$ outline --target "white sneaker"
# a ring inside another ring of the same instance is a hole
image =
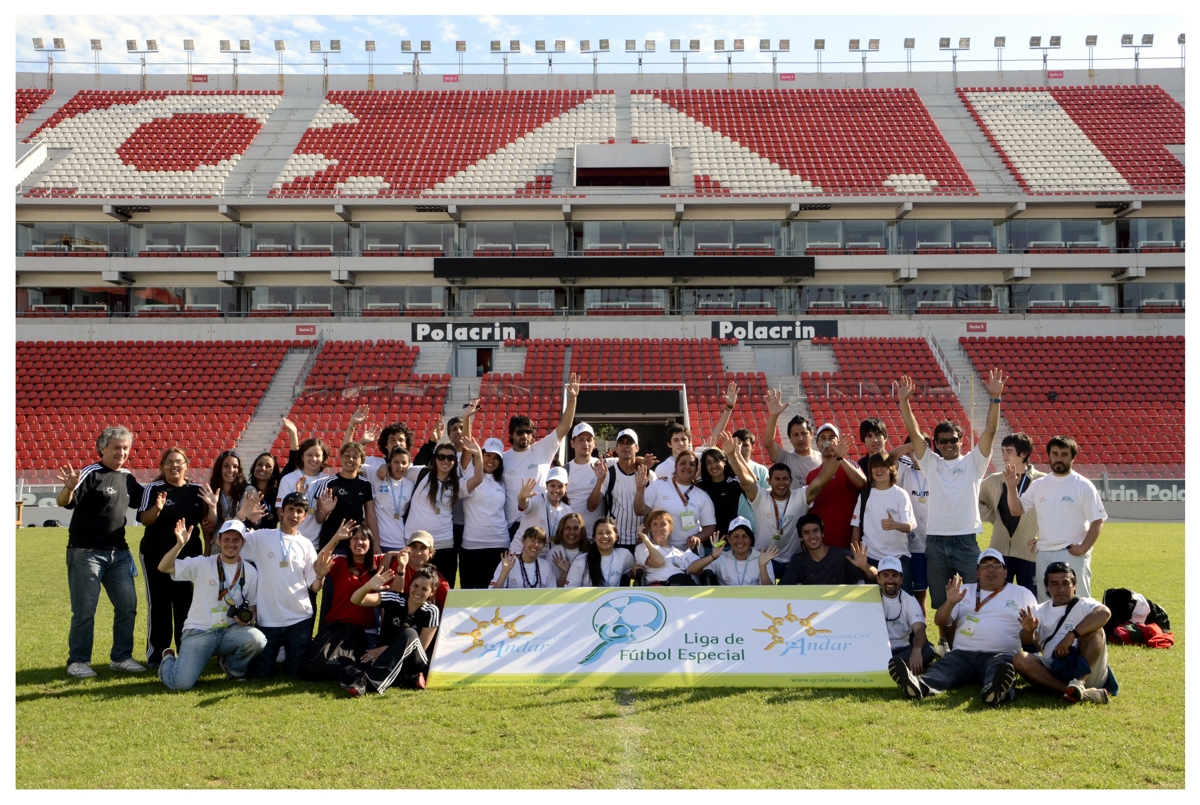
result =
[[[119,663],[111,662],[109,666],[110,670],[118,670],[133,673],[143,672],[147,670],[145,666],[141,665],[131,657]]]
[[[90,664],[82,662],[75,662],[69,664],[67,668],[68,675],[77,678],[94,678],[98,674],[91,668]]]

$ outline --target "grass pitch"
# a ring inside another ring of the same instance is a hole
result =
[[[906,701],[893,689],[856,691],[771,689],[497,689],[406,691],[351,700],[335,685],[280,680],[225,683],[213,661],[192,692],[170,693],[150,673],[133,675],[107,670],[113,613],[103,595],[97,614],[94,662],[98,678],[74,681],[65,674],[69,605],[63,564],[66,529],[17,530],[15,769],[19,788],[776,788],[1182,788],[1184,784],[1184,525],[1108,524],[1093,557],[1095,598],[1108,587],[1127,586],[1160,603],[1172,616],[1176,645],[1168,651],[1110,646],[1110,658],[1123,692],[1108,706],[1070,706],[1021,686],[1015,703],[998,709],[983,708],[974,689],[962,689],[921,703]],[[139,607],[135,658],[144,655],[144,600]],[[141,529],[130,529],[130,543],[136,545]]]

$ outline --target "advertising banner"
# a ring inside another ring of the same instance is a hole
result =
[[[878,585],[838,586],[581,588],[548,590],[450,590],[446,604],[429,673],[429,687],[536,685],[691,687],[892,687],[886,668],[890,652]]]
[[[712,322],[712,338],[735,338],[745,341],[776,341],[781,342],[808,341],[815,337],[838,337],[838,323],[836,319],[824,320],[787,320],[769,319],[756,321],[752,320],[720,320]]]

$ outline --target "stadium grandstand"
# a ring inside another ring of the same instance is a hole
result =
[[[596,425],[602,450],[621,426],[637,426],[645,449],[666,457],[665,422],[684,421],[702,441],[721,412],[728,382],[741,389],[731,426],[764,432],[766,390],[778,387],[791,402],[780,423],[798,414],[856,433],[862,418],[883,417],[897,443],[905,438],[894,389],[902,373],[918,381],[914,410],[923,424],[950,417],[979,432],[987,412],[986,371],[1000,365],[1011,377],[999,431],[1031,433],[1038,463],[1048,436],[1065,431],[1081,444],[1078,465],[1111,501],[1143,500],[1184,482],[1184,80],[1182,70],[1072,71],[1050,81],[1043,72],[871,73],[869,88],[854,74],[549,75],[375,76],[329,75],[327,92],[305,76],[213,75],[197,90],[187,75],[138,75],[54,75],[18,73],[16,99],[17,473],[27,505],[50,499],[58,465],[91,461],[96,434],[107,424],[127,424],[136,435],[129,467],[150,478],[163,447],[182,443],[205,474],[220,450],[285,452],[281,416],[338,447],[352,412],[367,404],[372,426],[402,419],[422,438],[471,399],[483,398],[474,435],[507,439],[508,416],[528,413],[543,434],[560,420],[566,375],[580,374],[579,416]]]

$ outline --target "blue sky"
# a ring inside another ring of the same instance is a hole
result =
[[[796,7],[795,3],[759,2],[750,7],[762,14],[727,15],[729,4],[698,0],[688,3],[659,3],[654,7],[686,12],[669,15],[612,14],[603,16],[555,15],[535,12],[563,7],[536,2],[502,3],[456,2],[454,16],[386,15],[338,16],[311,14],[237,16],[248,10],[278,11],[280,4],[214,2],[203,8],[235,13],[210,16],[154,16],[162,5],[131,0],[120,5],[129,13],[91,16],[67,13],[15,17],[15,55],[18,70],[45,70],[45,58],[32,50],[31,37],[64,37],[68,50],[55,58],[57,71],[90,72],[93,68],[88,39],[102,39],[104,72],[138,72],[138,58],[125,54],[125,39],[156,38],[161,52],[148,60],[152,72],[181,71],[184,38],[196,39],[195,72],[229,70],[230,60],[219,52],[218,40],[250,38],[253,55],[239,59],[239,71],[270,73],[278,69],[272,40],[286,40],[285,71],[320,73],[320,58],[308,53],[310,39],[341,39],[344,54],[331,58],[331,72],[365,72],[364,39],[377,41],[376,73],[404,72],[412,58],[401,53],[401,40],[431,40],[433,53],[421,59],[426,73],[457,72],[456,40],[467,40],[466,72],[501,72],[501,58],[488,52],[490,40],[521,40],[521,53],[510,57],[510,72],[545,72],[546,56],[534,52],[534,40],[566,40],[567,53],[554,55],[554,72],[591,72],[591,57],[579,54],[579,39],[611,39],[612,52],[601,57],[602,72],[636,71],[636,56],[624,53],[625,39],[657,40],[657,54],[645,56],[647,72],[677,72],[680,57],[669,52],[668,39],[701,39],[701,53],[689,55],[689,71],[724,71],[726,58],[713,52],[713,39],[745,39],[746,51],[735,56],[735,70],[768,71],[771,57],[758,51],[760,38],[791,39],[791,54],[780,54],[780,71],[812,72],[814,38],[825,38],[824,71],[860,71],[859,55],[848,52],[849,38],[880,38],[880,51],[868,57],[869,70],[903,70],[903,37],[915,37],[914,70],[948,69],[948,55],[938,51],[938,36],[971,37],[972,50],[959,56],[960,69],[969,70],[973,59],[982,70],[995,64],[994,36],[1006,35],[1005,66],[1036,66],[1042,56],[1027,47],[1030,35],[1062,35],[1064,48],[1051,54],[1052,66],[1081,67],[1086,61],[1085,35],[1098,34],[1097,66],[1131,66],[1131,52],[1118,46],[1121,33],[1155,34],[1155,48],[1143,52],[1143,65],[1178,65],[1177,35],[1185,30],[1184,14],[1169,4],[1159,6],[1170,13],[1148,16],[1120,15],[1129,4],[1104,2],[1054,4],[1065,13],[1046,16],[1019,12],[1039,6],[1022,0],[1005,4],[1015,12],[1005,16],[932,13],[914,17],[868,13],[874,9],[895,11],[896,3],[858,2],[856,15],[805,16],[783,13]],[[286,7],[298,11],[328,9],[329,3],[289,2]],[[962,11],[964,3],[922,3],[922,9]],[[645,4],[617,0],[603,4],[614,11],[643,8]],[[49,3],[54,12],[75,5],[90,11],[95,5]],[[373,3],[359,2],[354,8],[370,11]]]

